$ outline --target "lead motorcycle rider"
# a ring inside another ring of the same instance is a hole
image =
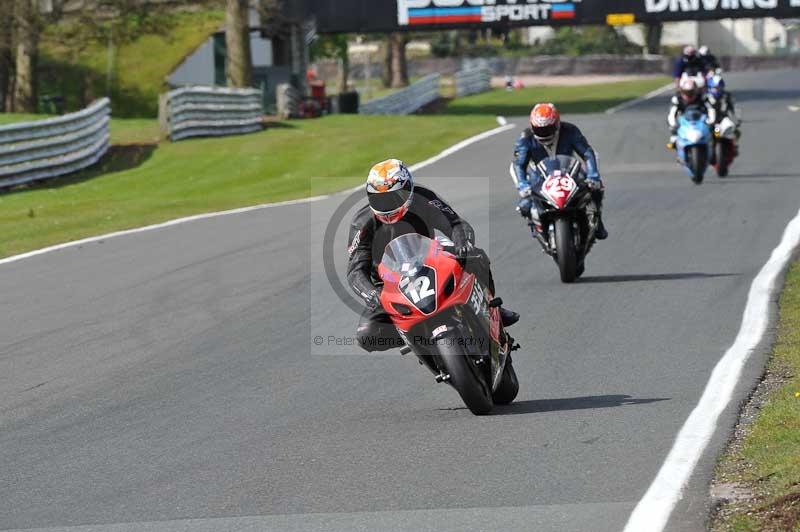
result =
[[[540,208],[532,196],[533,187],[542,179],[537,173],[536,180],[533,184],[528,173],[529,164],[537,165],[543,160],[560,155],[572,156],[574,152],[583,160],[586,168],[587,184],[592,190],[592,199],[597,206],[598,224],[595,236],[598,240],[604,240],[609,236],[602,220],[602,207],[604,196],[603,183],[599,174],[596,153],[578,127],[571,123],[561,121],[557,108],[552,103],[541,103],[534,106],[530,114],[530,127],[525,130],[515,145],[512,177],[516,183],[520,198],[517,209],[527,221],[535,238],[536,225],[532,223],[532,210]]]
[[[464,268],[474,274],[496,295],[488,257],[481,249],[474,247],[475,237],[473,228],[464,220],[441,198],[430,189],[414,184],[413,176],[402,161],[390,159],[374,165],[367,178],[366,189],[369,203],[357,212],[352,222],[349,238],[347,279],[354,292],[364,300],[366,307],[361,316],[357,331],[357,337],[360,347],[369,352],[384,351],[404,345],[391,320],[379,303],[382,284],[378,275],[378,268],[386,245],[403,234],[418,233],[435,240],[437,229],[451,240],[457,256],[470,256]],[[511,326],[519,320],[519,314],[500,307],[501,320],[504,326]]]

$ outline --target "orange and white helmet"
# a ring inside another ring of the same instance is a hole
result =
[[[541,103],[534,106],[530,114],[530,123],[535,139],[546,146],[551,146],[555,141],[561,126],[560,115],[554,104],[550,103]]]
[[[395,159],[389,159],[375,165],[370,171],[366,184],[366,189],[371,209],[378,220],[387,224],[393,224],[401,220],[407,212],[412,202],[414,186],[412,174],[402,161]]]

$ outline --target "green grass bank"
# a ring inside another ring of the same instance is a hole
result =
[[[735,486],[741,496],[721,506],[709,529],[716,531],[781,532],[800,530],[800,262],[795,262],[789,271],[780,301],[780,314],[777,337],[767,371],[767,390],[766,400],[752,424],[744,428],[745,436],[733,442],[718,464],[716,482]]]
[[[455,115],[486,114],[506,116],[526,116],[530,111],[533,102],[551,102],[556,104],[562,114],[600,112],[650,92],[669,83],[669,77],[659,77],[650,79],[566,87],[552,86],[534,86],[512,91],[497,89],[488,92],[457,99],[450,102],[444,110],[442,114]]]
[[[100,164],[82,173],[0,193],[0,258],[50,245],[195,214],[305,197],[341,190],[361,182],[372,164],[387,157],[398,157],[411,164],[427,158],[472,135],[496,127],[495,112],[442,115],[380,116],[337,115],[315,120],[296,120],[272,123],[264,131],[251,135],[158,143],[157,121],[150,119],[112,119],[112,148]],[[584,110],[601,110],[596,95],[610,90],[605,84],[546,89],[548,97],[561,105],[566,115]],[[632,99],[651,89],[653,83],[641,85],[634,92],[625,81],[616,90]],[[511,93],[526,112],[539,93]],[[31,118],[25,115],[3,115],[5,122]]]

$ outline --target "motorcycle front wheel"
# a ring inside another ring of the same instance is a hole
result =
[[[565,283],[572,283],[577,279],[578,261],[572,223],[568,218],[560,218],[555,221],[555,233],[556,255],[560,273],[561,281]]]
[[[687,161],[692,177],[692,181],[696,184],[702,183],[707,165],[707,153],[705,147],[699,146],[692,146],[687,149]]]
[[[494,404],[501,405],[506,405],[511,403],[517,396],[519,389],[519,382],[513,366],[513,363],[509,355],[499,384],[493,395]]]
[[[462,342],[458,342],[456,338],[446,337],[438,341],[439,358],[443,366],[442,371],[449,375],[449,384],[455,388],[470,411],[476,415],[484,415],[490,413],[494,406],[494,402],[492,397],[491,386],[485,379],[479,376],[480,370],[473,359],[467,355]]]

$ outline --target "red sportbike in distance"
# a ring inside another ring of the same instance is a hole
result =
[[[510,404],[517,395],[519,386],[509,353],[517,347],[502,326],[498,307],[502,304],[473,274],[465,271],[463,263],[477,257],[457,257],[444,249],[442,242],[449,243],[445,238],[434,240],[413,232],[397,238],[387,245],[378,270],[384,284],[380,300],[406,344],[403,353],[413,352],[435,376],[437,382],[445,382],[454,387],[474,415],[488,414],[496,404]]]

